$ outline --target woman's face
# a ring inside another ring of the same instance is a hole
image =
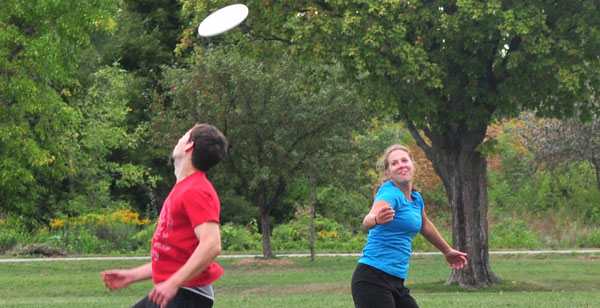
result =
[[[387,177],[395,183],[398,184],[407,184],[412,183],[413,178],[415,173],[415,167],[412,160],[407,152],[402,150],[396,150],[391,152],[388,158],[388,168],[386,172]]]

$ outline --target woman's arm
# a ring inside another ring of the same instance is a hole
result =
[[[445,241],[438,231],[434,224],[430,221],[423,209],[422,214],[422,227],[420,233],[431,243],[439,250],[443,253],[445,258],[450,265],[452,269],[460,269],[467,265],[467,254],[454,249]]]
[[[368,214],[364,217],[363,222],[363,227],[368,230],[373,228],[377,226],[377,225],[389,223],[393,219],[395,212],[387,201],[379,200],[374,202],[371,209]]]

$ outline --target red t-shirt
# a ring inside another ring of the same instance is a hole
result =
[[[155,283],[159,283],[165,281],[184,265],[200,242],[194,232],[194,228],[203,223],[211,221],[219,223],[220,203],[215,190],[206,177],[204,172],[197,172],[190,175],[175,185],[163,205],[157,227],[153,237],[151,250],[152,266],[152,276]],[[220,277],[224,271],[217,263],[212,262],[206,270],[183,285],[188,287],[209,285]]]

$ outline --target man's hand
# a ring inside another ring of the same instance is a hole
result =
[[[111,290],[115,290],[123,288],[134,282],[151,278],[151,271],[152,273],[151,263],[147,263],[138,267],[130,269],[118,269],[108,270],[100,273],[105,286]]]
[[[149,299],[153,302],[160,306],[161,308],[165,308],[170,300],[175,296],[179,288],[179,286],[167,280],[154,286],[149,294]]]
[[[123,288],[134,282],[133,276],[129,270],[108,270],[110,271],[105,271],[101,273],[102,279],[106,287],[112,291]]]

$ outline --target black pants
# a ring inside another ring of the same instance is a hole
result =
[[[356,308],[418,308],[416,301],[410,294],[410,290],[404,286],[404,279],[393,276],[367,265],[359,263],[356,268],[352,278],[351,289],[354,302]]]
[[[174,297],[167,303],[167,308],[213,308],[213,302],[212,300],[201,295],[185,289],[180,288]],[[160,308],[157,304],[150,301],[148,295],[145,298],[141,300],[130,308]]]

